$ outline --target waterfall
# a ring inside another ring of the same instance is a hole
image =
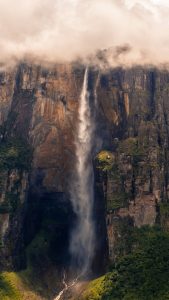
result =
[[[85,69],[84,79],[80,99],[78,117],[78,126],[77,135],[75,143],[76,149],[76,154],[75,175],[72,181],[71,196],[72,205],[77,218],[75,227],[72,232],[70,244],[70,250],[72,258],[73,265],[77,272],[84,274],[89,271],[93,255],[94,249],[94,225],[92,217],[94,195],[93,194],[93,174],[92,159],[91,155],[93,144],[94,122],[92,116],[89,102],[88,79],[88,68]]]
[[[75,142],[76,158],[75,173],[71,181],[71,201],[77,218],[76,223],[71,235],[70,247],[70,251],[72,258],[72,267],[76,274],[75,278],[70,284],[66,283],[66,275],[64,271],[62,283],[64,287],[54,300],[60,300],[69,289],[76,285],[78,281],[81,277],[90,273],[90,268],[93,256],[94,248],[94,224],[92,216],[94,195],[93,191],[94,181],[92,161],[92,149],[94,146],[95,116],[97,105],[97,89],[100,78],[98,74],[94,91],[94,113],[91,114],[89,99],[90,95],[88,89],[88,69],[86,67],[80,100],[78,116],[78,121],[77,136]]]

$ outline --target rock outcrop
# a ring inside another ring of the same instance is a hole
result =
[[[70,186],[70,179],[74,165],[74,142],[76,130],[78,103],[84,75],[84,67],[77,64],[67,65],[59,65],[49,68],[28,64],[21,64],[12,71],[8,71],[0,75],[0,137],[1,141],[0,158],[2,165],[0,172],[1,183],[0,206],[0,228],[1,244],[0,253],[2,268],[21,268],[24,264],[24,249],[38,233],[43,231],[49,237],[48,244],[48,250],[56,263],[61,266],[64,260],[69,260],[67,250],[70,231],[74,216],[71,208],[69,192]],[[93,153],[95,172],[95,207],[94,215],[96,222],[96,231],[98,238],[96,245],[96,259],[93,265],[97,270],[97,262],[104,256],[103,265],[106,264],[108,243],[110,260],[114,260],[120,251],[126,251],[124,242],[127,238],[127,229],[134,226],[153,225],[160,222],[167,230],[168,226],[169,206],[168,202],[169,192],[169,151],[169,73],[163,70],[149,69],[139,67],[127,70],[117,69],[106,72],[98,72],[91,68],[89,74],[89,84],[91,109],[94,110],[93,102],[97,95],[97,124],[95,148]],[[55,255],[51,249],[57,247]]]

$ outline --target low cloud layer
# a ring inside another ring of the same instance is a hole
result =
[[[88,59],[93,60],[97,52],[98,62],[104,54],[110,65],[154,64],[156,65],[165,64],[169,64],[169,6],[165,0],[83,0],[0,0],[0,63],[9,65],[16,61],[24,59],[29,57],[42,62],[69,62],[78,59]]]

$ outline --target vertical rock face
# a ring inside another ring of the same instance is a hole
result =
[[[6,257],[6,261],[2,260],[2,267],[20,267],[14,256],[24,256],[23,247],[23,232],[26,231],[26,242],[33,238],[36,232],[36,224],[39,228],[42,216],[38,217],[41,213],[41,207],[48,200],[53,202],[53,198],[56,197],[55,202],[63,202],[63,206],[70,207],[66,195],[69,189],[68,184],[68,177],[74,161],[74,145],[73,143],[76,124],[78,103],[83,77],[83,69],[69,65],[60,65],[49,70],[37,66],[23,64],[11,72],[1,74],[0,81],[0,92],[1,139],[0,160],[2,160],[2,167],[0,171],[1,183],[1,198],[0,217],[1,257]],[[30,147],[33,151],[32,163],[24,152],[30,152]],[[17,143],[22,143],[23,149]],[[25,212],[27,216],[25,224]],[[11,200],[8,196],[15,198]],[[23,161],[19,161],[21,156]],[[40,199],[43,202],[41,206]],[[15,206],[14,211],[11,209]],[[29,200],[27,203],[27,196]]]
[[[28,187],[28,173],[17,170],[12,170],[7,173],[1,173],[1,174],[5,180],[4,185],[2,183],[1,190],[2,192],[0,200],[0,226],[1,248],[0,255],[1,261],[0,268],[10,270],[12,266],[12,268],[21,268],[24,264],[24,251],[23,236],[22,234],[23,230],[24,214],[24,210],[26,198],[26,194]]]
[[[167,215],[168,217],[168,182],[169,178],[168,169],[168,151],[169,147],[168,138],[168,122],[169,76],[168,72],[155,70],[135,69],[127,70],[115,70],[101,77],[100,91],[99,96],[99,103],[110,134],[109,144],[102,148],[111,152],[105,151],[101,152],[96,159],[96,168],[102,178],[101,182],[103,187],[105,200],[107,207],[107,227],[109,246],[109,252],[110,258],[114,260],[121,251],[125,251],[125,242],[128,230],[133,226],[139,227],[145,225],[153,225],[162,221],[164,227],[168,226]]]
[[[6,120],[10,109],[13,96],[14,93],[15,77],[16,74],[14,70],[13,72],[0,74],[0,125],[2,125]]]
[[[76,127],[77,113],[79,96],[80,95],[83,77],[83,69],[79,70],[70,65],[64,66],[62,65],[49,71],[41,71],[36,89],[35,96],[36,100],[33,109],[30,131],[30,138],[35,150],[34,154],[33,169],[40,169],[44,170],[43,186],[49,188],[54,191],[64,192],[68,191],[69,182],[67,181],[69,173],[73,166],[75,153],[74,148],[74,138]]]
[[[68,247],[69,231],[74,217],[69,200],[70,176],[74,167],[75,152],[74,145],[76,131],[78,103],[81,91],[85,67],[77,65],[58,65],[47,69],[40,66],[28,64],[20,64],[15,70],[0,74],[0,137],[1,141],[0,152],[0,234],[1,240],[0,257],[7,258],[1,260],[2,267],[20,267],[19,261],[24,261],[24,243],[29,244],[37,232],[42,228],[52,233],[50,244],[50,252],[54,248],[59,249],[57,257],[61,256],[57,263],[62,264],[67,254],[62,250]],[[96,270],[98,261],[104,256],[106,262],[106,240],[108,236],[109,256],[113,261],[120,251],[126,251],[124,246],[128,230],[134,226],[153,225],[159,221],[167,229],[169,225],[168,217],[169,213],[169,176],[168,172],[169,148],[169,72],[163,71],[137,68],[126,70],[116,69],[105,73],[101,73],[99,83],[96,71],[90,69],[89,78],[90,102],[94,101],[95,89],[97,84],[97,120],[96,145],[93,156],[100,151],[94,162],[95,172],[95,205],[94,214],[96,221],[96,260],[93,265]],[[23,232],[26,237],[23,243]],[[105,219],[107,223],[107,235],[106,226]]]

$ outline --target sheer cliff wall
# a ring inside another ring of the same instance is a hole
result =
[[[1,245],[0,250],[1,268],[23,268],[25,263],[25,248],[32,240],[38,232],[50,232],[49,245],[49,252],[56,264],[61,265],[69,260],[67,251],[70,231],[74,217],[70,203],[69,191],[70,187],[70,178],[74,165],[75,155],[74,144],[76,129],[78,104],[81,91],[85,67],[77,64],[67,65],[58,65],[47,69],[40,66],[28,64],[21,64],[13,70],[5,72],[0,74],[0,135],[1,142],[0,151],[0,229]],[[89,74],[89,84],[91,109],[94,109],[93,102],[97,92],[96,142],[93,151],[93,161],[95,172],[95,201],[94,216],[96,224],[96,243],[94,268],[99,270],[100,257],[106,266],[108,248],[110,260],[114,260],[119,253],[126,251],[126,242],[132,227],[137,226],[160,224],[167,230],[169,226],[169,206],[168,202],[169,192],[169,173],[168,169],[169,151],[169,72],[152,69],[143,69],[139,67],[127,70],[118,69],[100,72],[91,68]]]

